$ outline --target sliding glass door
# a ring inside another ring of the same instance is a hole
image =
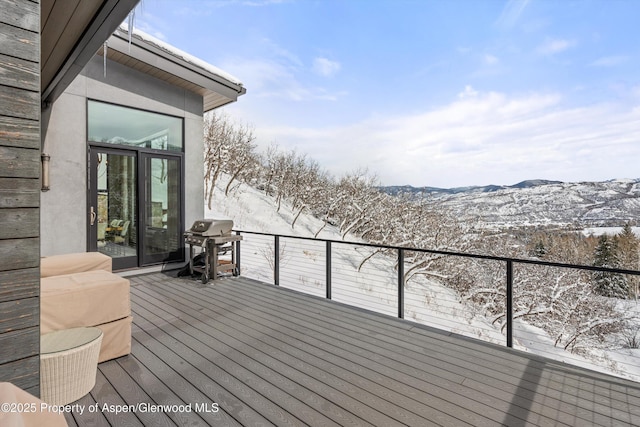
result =
[[[116,150],[96,149],[91,151],[89,216],[90,220],[90,250],[100,252],[112,257],[114,269],[138,267],[138,242],[137,221],[138,217],[137,176],[137,160],[135,152],[129,152]]]
[[[180,156],[98,147],[90,147],[89,250],[103,253],[113,258],[113,266],[116,270],[154,264],[184,260],[182,235],[183,229],[183,202],[181,194],[182,160]]]
[[[182,259],[182,249],[184,245],[182,235],[181,207],[182,203],[180,190],[181,164],[180,158],[175,157],[144,154],[143,159],[145,179],[144,184],[144,237],[142,249],[143,264],[149,264]]]
[[[88,99],[87,106],[87,121],[89,164],[89,197],[88,206],[90,221],[88,236],[88,250],[103,252],[112,257],[114,270],[184,260],[184,246],[182,235],[184,227],[183,172],[184,152],[184,124],[182,118]]]

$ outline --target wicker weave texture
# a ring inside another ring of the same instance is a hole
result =
[[[41,355],[41,367],[40,371],[41,381],[41,398],[44,402],[54,405],[65,405],[75,401],[89,393],[95,385],[98,359],[102,340],[102,333],[98,338],[84,345],[60,352]]]

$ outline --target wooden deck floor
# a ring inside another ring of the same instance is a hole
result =
[[[131,278],[134,319],[132,355],[100,364],[95,389],[77,403],[85,412],[66,415],[70,426],[117,426],[212,425],[219,426],[300,425],[451,426],[599,426],[640,425],[640,388],[638,384],[454,335],[242,278],[223,279],[206,285],[157,273]]]

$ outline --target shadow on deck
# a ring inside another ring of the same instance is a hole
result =
[[[447,426],[640,425],[640,384],[381,315],[239,277],[224,279],[204,285],[189,279],[176,279],[161,273],[131,277],[134,325],[131,355],[100,364],[96,387],[76,404],[85,411],[66,414],[69,425],[157,426],[170,425],[254,426],[259,425],[306,425]]]

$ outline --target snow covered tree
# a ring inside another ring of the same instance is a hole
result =
[[[208,201],[208,208],[212,209],[212,201],[214,189],[220,175],[224,170],[225,165],[228,160],[228,142],[231,138],[232,129],[229,121],[225,118],[214,113],[205,118],[204,127],[204,160],[205,194]]]
[[[594,348],[606,348],[611,345],[609,338],[613,334],[624,333],[635,320],[633,313],[625,313],[617,308],[617,300],[597,295],[591,282],[592,276],[583,270],[514,263],[513,317],[524,321],[545,331],[557,346],[573,352],[587,355]],[[485,316],[504,330],[506,323],[506,291],[505,262],[485,260],[463,259],[459,262],[465,266],[457,269],[458,274],[442,282],[456,290],[463,301],[472,303],[477,315]],[[523,258],[531,251],[529,247],[516,245],[513,236],[504,235],[484,236],[475,240],[473,251],[477,253],[492,253],[501,252],[504,257]],[[589,238],[581,237],[574,241],[575,233],[568,233],[566,238],[556,234],[555,243],[548,246],[552,253],[555,248],[569,258],[575,256],[569,248],[569,242],[588,242]],[[553,258],[559,262],[570,262],[564,259]]]
[[[204,127],[204,137],[205,193],[209,209],[211,208],[214,189],[221,173],[227,173],[230,177],[224,193],[228,194],[235,180],[248,181],[255,177],[256,169],[258,162],[258,157],[255,150],[253,130],[249,126],[233,123],[228,115],[212,112],[205,118]]]
[[[231,138],[228,142],[228,149],[227,162],[225,168],[225,172],[229,174],[230,178],[225,189],[225,195],[229,194],[235,180],[243,181],[248,183],[254,180],[256,171],[256,165],[258,162],[258,158],[254,151],[255,147],[253,143],[255,137],[251,128],[247,125],[234,124]]]
[[[595,246],[595,240],[590,237],[586,237],[570,228],[555,228],[549,229],[522,230],[521,240],[527,245],[529,257],[530,256],[546,260],[574,264],[585,264],[585,259],[591,259]]]
[[[638,238],[632,230],[630,223],[626,223],[621,232],[617,236],[619,257],[620,259],[620,266],[625,269],[634,270],[640,270],[640,256],[639,252],[640,248],[640,243]],[[638,298],[638,294],[640,282],[640,276],[628,276],[629,287],[633,297]]]
[[[368,233],[372,224],[374,213],[379,207],[385,195],[375,188],[377,181],[376,177],[368,174],[367,170],[359,170],[352,173],[344,175],[339,181],[336,187],[339,203],[336,207],[335,212],[336,221],[343,238],[350,233],[358,237],[362,237]]]
[[[633,231],[629,223],[626,223],[621,232],[617,236],[618,247],[620,258],[620,263],[624,268],[637,270],[639,266],[639,240]]]
[[[534,245],[534,247],[532,251],[532,255],[537,258],[545,258],[548,252],[547,248],[544,242],[540,240]]]
[[[624,298],[628,298],[629,294],[629,287],[625,276],[617,273],[598,271],[593,274],[593,279],[594,289],[597,294],[608,297]],[[598,240],[594,255],[594,260],[593,265],[597,267],[612,268],[620,268],[620,263],[616,238],[603,234]]]

